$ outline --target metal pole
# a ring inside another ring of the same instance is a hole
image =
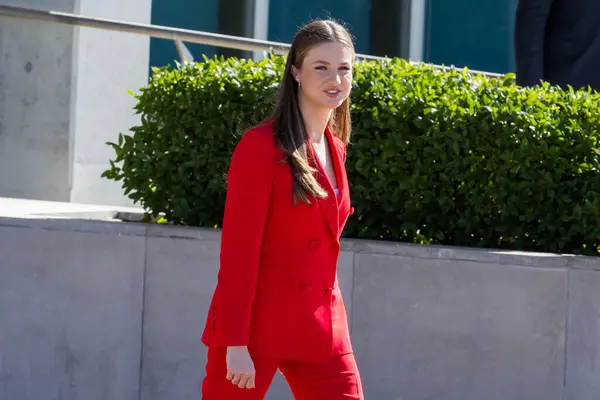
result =
[[[75,14],[52,11],[39,10],[5,5],[0,5],[0,16],[59,23],[64,24],[138,34],[176,41],[181,41],[249,51],[266,51],[281,55],[286,55],[290,48],[290,44],[220,34],[155,25],[119,21],[104,18],[90,17]],[[361,54],[356,54],[358,59],[382,61],[390,58]],[[497,77],[503,75],[487,72],[470,70],[471,73]],[[434,66],[436,68],[447,69],[448,67]]]
[[[278,54],[284,55],[288,52],[290,45],[282,43],[205,32],[147,24],[118,21],[104,18],[90,17],[75,14],[52,11],[37,10],[11,6],[0,5],[0,16],[60,23],[69,25],[87,27],[139,34],[170,40],[177,40],[220,47],[253,51],[272,51]]]

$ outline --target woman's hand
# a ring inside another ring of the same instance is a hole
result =
[[[253,362],[246,346],[231,346],[227,348],[226,360],[227,368],[227,380],[230,380],[232,384],[236,385],[240,388],[255,388],[255,374],[256,374]]]

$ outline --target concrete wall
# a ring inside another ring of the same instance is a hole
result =
[[[26,21],[0,17],[0,196],[63,200],[68,200],[69,142],[72,67],[74,31],[71,27],[33,21]],[[76,0],[0,0],[0,4],[66,12],[73,12]]]
[[[405,400],[597,400],[600,396],[600,260],[593,258],[394,244],[363,241],[344,241],[340,264],[340,280],[351,318],[352,337],[368,400]],[[197,399],[204,370],[205,351],[199,340],[218,267],[219,236],[218,231],[109,222],[0,218],[0,399],[130,399],[159,400]],[[292,399],[280,376],[269,393],[269,400]]]
[[[113,153],[104,143],[115,140],[120,132],[124,132],[137,123],[133,108],[135,102],[127,92],[145,86],[148,76],[149,38],[137,35],[8,18],[0,18],[0,196],[32,199],[118,205],[130,205],[130,201],[123,196],[120,185],[100,177]],[[0,4],[81,14],[91,16],[146,23],[150,22],[151,0],[31,0],[0,0]]]

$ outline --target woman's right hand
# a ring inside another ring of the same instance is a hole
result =
[[[248,350],[246,346],[229,346],[227,349],[226,359],[227,369],[227,380],[230,380],[232,384],[236,385],[241,388],[255,388],[255,371],[254,364],[251,358]]]

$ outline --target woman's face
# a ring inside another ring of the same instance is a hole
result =
[[[300,84],[300,96],[305,96],[304,100],[308,100],[316,106],[329,109],[334,109],[340,106],[349,96],[352,83],[352,71],[353,51],[347,47],[337,42],[329,42],[315,46],[307,52],[300,68],[292,67],[292,73],[294,77]]]

